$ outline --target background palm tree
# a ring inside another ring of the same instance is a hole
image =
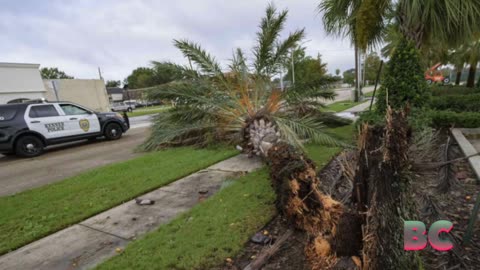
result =
[[[454,48],[467,41],[471,41],[472,35],[480,29],[480,1],[474,0],[459,1],[455,0],[401,0],[397,1],[389,0],[322,0],[318,7],[323,14],[323,23],[327,33],[349,38],[354,46],[364,50],[369,46],[377,44],[383,40],[387,42],[387,47],[381,52],[389,57],[402,37],[414,42],[416,49],[438,43],[442,43]]]
[[[280,39],[280,33],[284,28],[288,12],[286,10],[278,11],[272,4],[266,8],[266,15],[261,21],[257,35],[256,44],[253,48],[253,61],[249,62],[242,49],[236,49],[225,73],[216,59],[195,43],[187,40],[175,40],[174,44],[196,67],[176,66],[182,70],[183,79],[156,87],[149,94],[152,99],[172,99],[177,101],[177,107],[156,117],[151,136],[143,145],[146,151],[166,146],[191,144],[204,145],[214,142],[223,141],[238,144],[247,152],[265,156],[272,145],[281,140],[298,147],[302,148],[302,140],[306,139],[325,144],[340,144],[323,132],[323,125],[316,116],[322,105],[318,98],[334,98],[334,92],[317,87],[293,88],[285,92],[275,88],[272,82],[272,76],[277,75],[290,51],[304,38],[304,29],[296,30],[284,39]]]
[[[358,24],[357,15],[360,13],[368,15],[373,13],[377,8],[376,6],[370,13],[362,11],[362,9],[366,9],[366,5],[362,7],[362,0],[322,0],[318,6],[319,12],[323,14],[323,23],[325,30],[328,34],[344,38],[349,38],[351,43],[354,47],[355,53],[355,78],[356,82],[355,91],[355,96],[354,101],[358,101],[361,94],[360,90],[359,73],[359,57],[360,49],[366,51],[366,46],[376,46],[382,38],[385,28],[384,23],[380,20],[378,20],[371,25],[371,30],[368,34],[369,39],[360,40],[362,31],[365,31],[363,25]],[[372,4],[376,1],[367,0]]]
[[[469,68],[469,75],[467,81],[467,87],[475,87],[475,81],[477,70],[478,63],[480,59],[480,39],[478,39],[474,41],[469,43],[465,46],[465,51],[467,59],[466,60],[470,67]]]

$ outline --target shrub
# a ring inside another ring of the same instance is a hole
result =
[[[383,125],[385,121],[385,116],[378,113],[374,111],[366,111],[361,113],[358,119],[355,123],[356,126],[359,127],[366,123],[373,126],[376,125]]]
[[[440,96],[459,95],[463,95],[480,94],[480,89],[478,88],[468,88],[464,86],[438,86],[436,85],[431,87],[433,97],[434,96]]]
[[[480,92],[479,94],[461,95],[452,95],[440,96],[432,97],[431,102],[431,108],[435,110],[449,110],[457,112],[480,112]]]
[[[403,109],[408,102],[411,107],[416,107],[421,108],[428,104],[430,95],[430,91],[424,79],[424,72],[420,64],[420,60],[418,51],[412,43],[406,40],[402,40],[396,49],[389,63],[384,82],[379,92],[377,106],[378,113],[385,113],[387,106],[387,96],[389,105],[394,109]]]
[[[449,128],[450,127],[475,128],[480,127],[480,112],[465,112],[459,113],[451,111],[430,111],[429,116],[432,120],[432,125],[438,128],[445,127]]]

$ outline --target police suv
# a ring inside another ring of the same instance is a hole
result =
[[[0,153],[5,154],[14,154],[24,157],[34,157],[42,154],[46,146],[85,139],[92,139],[103,136],[109,140],[115,140],[121,138],[122,134],[129,129],[128,118],[125,118],[120,114],[112,112],[108,113],[98,113],[79,105],[69,102],[48,102],[40,101],[35,103],[27,103],[0,105]]]

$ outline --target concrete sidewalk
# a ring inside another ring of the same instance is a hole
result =
[[[362,103],[346,110],[342,111],[343,112],[356,113],[362,112],[369,109],[371,103],[371,99],[367,99],[369,100],[366,100]],[[375,101],[374,102],[375,104]]]
[[[143,195],[140,199],[148,199],[156,201],[153,205],[139,205],[134,201],[130,201],[63,230],[46,237],[0,257],[0,269],[4,270],[11,269],[34,270],[75,269],[90,269],[121,251],[129,242],[146,233],[156,229],[161,225],[169,222],[180,214],[190,209],[195,205],[218,191],[225,180],[234,178],[262,167],[260,159],[249,158],[245,155],[238,155],[158,189],[152,192]]]

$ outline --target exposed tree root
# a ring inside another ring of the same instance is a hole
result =
[[[356,160],[357,166],[353,175],[352,165],[345,161],[339,165],[353,182],[350,186],[350,196],[335,196],[344,202],[352,200],[356,209],[350,209],[348,205],[331,198],[331,185],[336,185],[339,180],[337,176],[333,176],[326,180],[330,186],[322,185],[313,162],[302,154],[296,151],[294,147],[282,142],[273,144],[267,154],[272,185],[277,195],[276,206],[278,210],[294,228],[305,232],[309,239],[305,249],[305,255],[312,269],[418,269],[419,262],[413,253],[404,253],[403,248],[403,220],[415,219],[416,207],[411,198],[410,181],[411,164],[408,155],[411,142],[411,130],[406,119],[406,111],[395,112],[388,108],[385,127],[376,127],[364,126],[359,137],[359,151]],[[330,164],[339,161],[333,159]]]
[[[357,197],[357,201],[361,205],[360,209],[368,209],[365,225],[363,244],[363,269],[418,269],[418,260],[414,257],[414,253],[404,253],[403,248],[403,220],[409,220],[414,219],[415,209],[411,199],[408,151],[411,136],[411,132],[406,119],[405,112],[394,112],[388,108],[386,125],[384,129],[378,127],[374,128],[364,127],[360,138],[360,159],[356,177]]]
[[[355,256],[361,248],[361,233],[360,229],[361,221],[358,215],[347,208],[339,202],[326,195],[320,191],[320,181],[317,175],[315,166],[312,161],[286,143],[278,143],[273,146],[268,153],[268,157],[271,173],[272,184],[277,196],[276,207],[295,228],[306,232],[310,239],[305,251],[307,257],[313,269],[331,269],[339,262],[337,256]]]

